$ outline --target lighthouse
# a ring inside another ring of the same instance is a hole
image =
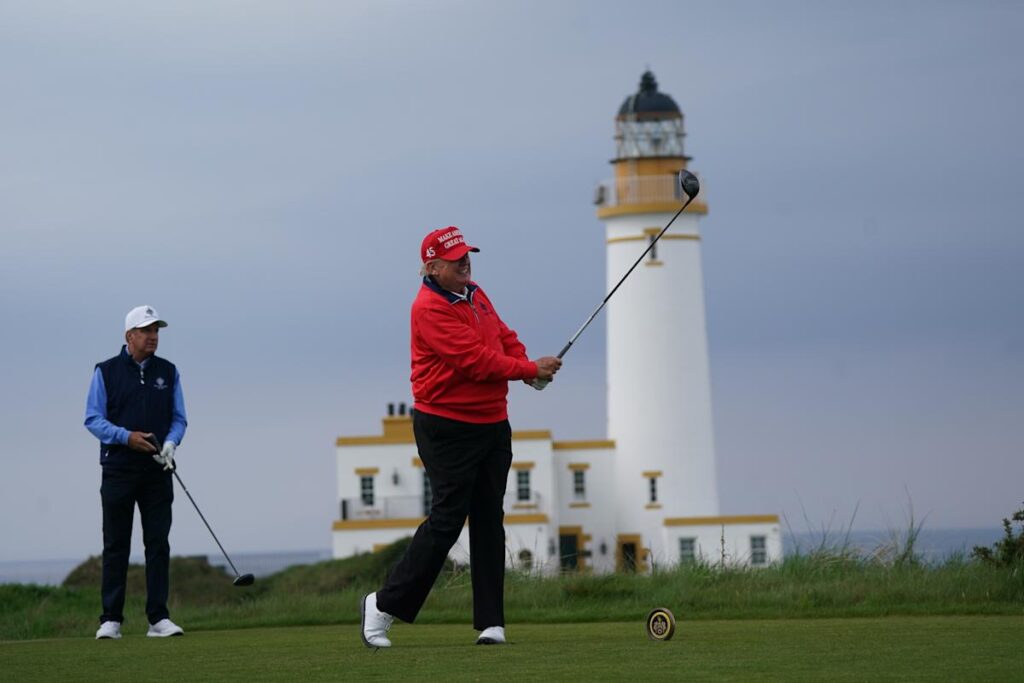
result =
[[[660,527],[664,517],[717,516],[719,512],[715,462],[699,222],[709,209],[701,193],[670,227],[607,307],[607,380],[608,437],[617,443],[616,479],[620,488],[616,516],[624,529]],[[651,71],[643,73],[638,91],[625,99],[616,117],[614,179],[603,186],[597,215],[605,224],[608,284],[612,287],[685,202],[676,177],[691,162],[684,149],[684,116],[671,96],[661,92]]]

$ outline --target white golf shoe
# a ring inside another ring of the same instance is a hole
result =
[[[485,629],[481,632],[476,642],[477,645],[484,645],[505,644],[506,642],[504,627],[500,626],[493,626]]]
[[[165,618],[151,625],[147,633],[147,637],[160,637],[179,636],[184,634],[183,629],[167,618]]]
[[[391,646],[391,642],[386,635],[392,625],[394,618],[393,616],[379,610],[376,603],[376,593],[370,593],[363,597],[361,611],[361,636],[366,647],[375,648],[385,648]]]
[[[113,621],[103,621],[96,633],[96,639],[120,639],[122,636],[119,622]]]

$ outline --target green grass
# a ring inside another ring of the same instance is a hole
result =
[[[375,653],[362,646],[358,633],[360,595],[377,587],[403,547],[400,543],[379,553],[291,568],[244,589],[231,588],[230,577],[199,560],[176,557],[172,562],[171,616],[187,629],[185,638],[145,639],[143,568],[131,567],[123,641],[93,641],[99,609],[99,568],[96,559],[85,562],[62,587],[0,585],[0,680],[62,680],[386,680],[654,679],[777,680],[1024,680],[1024,568],[955,558],[925,566],[906,553],[891,561],[856,556],[827,548],[788,557],[780,565],[756,570],[695,565],[639,576],[570,574],[551,577],[509,572],[506,583],[506,611],[511,647],[477,647],[469,624],[472,598],[468,573],[448,567],[441,575],[416,625],[396,624],[391,635],[397,647]],[[649,642],[643,634],[643,617],[654,606],[668,606],[680,620],[675,639],[667,643]]]
[[[531,680],[885,680],[1019,680],[1024,673],[1024,617],[898,617],[847,619],[725,620],[679,621],[675,638],[668,642],[649,642],[643,634],[643,612],[628,621],[584,624],[510,624],[508,647],[483,647],[472,645],[475,634],[468,625],[395,625],[391,634],[396,647],[375,652],[362,647],[355,625],[212,631],[189,628],[186,637],[156,640],[143,637],[145,624],[126,625],[126,637],[119,641],[96,641],[88,637],[0,643],[0,668],[6,681],[130,680],[135,682],[176,680],[203,681],[436,680],[458,681]]]
[[[1024,616],[1024,569],[953,558],[934,566],[913,563],[886,564],[838,554],[793,555],[777,566],[761,569],[723,569],[700,564],[644,575],[569,575],[546,577],[509,572],[506,582],[506,615],[510,624],[615,622],[631,621],[656,606],[664,606],[693,620],[742,619],[781,619],[931,615],[995,615]],[[380,553],[292,568],[242,589],[232,587],[228,576],[197,561],[176,557],[172,563],[171,617],[191,629],[209,630],[291,626],[354,624],[357,620],[360,595],[377,587],[402,546],[396,546]],[[95,631],[100,606],[98,567],[89,561],[60,588],[0,584],[0,640],[78,636]],[[463,624],[470,618],[472,597],[468,573],[449,569],[443,572],[418,620],[425,624]],[[130,572],[125,625],[144,623],[142,569],[134,566]]]

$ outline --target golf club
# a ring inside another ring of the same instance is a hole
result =
[[[700,185],[697,177],[685,169],[681,169],[678,175],[678,181],[682,191],[687,195],[687,200],[671,219],[649,244],[644,251],[603,300],[557,355],[560,360],[568,351],[583,332],[595,318],[616,291],[653,248],[658,241],[698,194],[700,189]],[[549,384],[550,380],[535,379],[531,384],[536,390],[541,390]]]
[[[233,585],[237,587],[244,587],[252,585],[255,579],[254,574],[248,574],[240,575],[237,569],[221,544],[193,498],[182,481],[176,470],[176,467],[172,467],[172,473],[196,510],[208,530],[235,574]],[[147,439],[159,452],[160,448],[156,441],[155,437]]]

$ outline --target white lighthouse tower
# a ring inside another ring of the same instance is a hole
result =
[[[719,513],[713,436],[699,220],[708,211],[702,190],[608,303],[607,320],[608,437],[616,443],[616,514],[621,552],[653,553],[654,558],[675,556],[678,550],[666,547],[665,518],[717,517]],[[660,92],[650,71],[643,73],[638,92],[626,98],[616,117],[615,179],[599,187],[597,216],[606,224],[607,284],[612,288],[685,201],[676,176],[690,162],[684,151],[684,118],[671,96]]]

